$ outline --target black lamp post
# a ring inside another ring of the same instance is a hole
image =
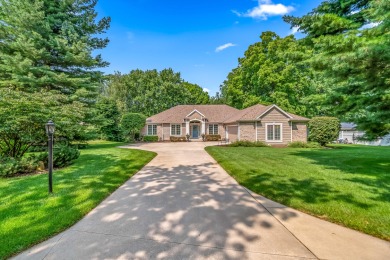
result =
[[[53,138],[55,130],[55,124],[50,120],[46,125],[46,132],[48,136],[48,169],[49,173],[48,177],[49,183],[49,193],[52,193],[52,182],[53,164]]]

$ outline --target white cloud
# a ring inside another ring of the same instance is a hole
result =
[[[258,6],[257,6],[252,9],[251,9],[244,13],[241,13],[234,10],[232,12],[239,16],[248,17],[265,20],[270,16],[273,16],[284,15],[294,10],[294,7],[281,4],[275,4],[270,0],[259,0],[258,2]]]
[[[203,88],[203,91],[209,93],[211,91],[209,89],[205,88]]]
[[[224,50],[228,48],[236,46],[236,44],[231,43],[227,43],[225,44],[220,46],[216,48],[215,52],[219,52]]]
[[[232,10],[233,13],[240,17],[243,15],[239,12],[235,10]]]
[[[381,23],[379,22],[371,22],[371,23],[364,25],[359,29],[368,29],[373,28],[379,25]]]
[[[295,35],[298,31],[299,27],[295,27],[291,28],[289,35]]]

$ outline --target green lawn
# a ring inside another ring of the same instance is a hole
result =
[[[253,191],[273,200],[311,214],[390,241],[390,147],[375,147],[351,145],[337,145],[332,149],[305,149],[283,148],[256,148],[234,147],[207,147],[206,150],[221,164],[224,169],[236,179],[239,183]]]
[[[85,215],[153,158],[155,154],[151,152],[116,148],[121,143],[107,142],[95,142],[86,149],[81,150],[81,154],[74,164],[66,168],[54,171],[54,195],[48,195],[47,174],[36,175],[6,179],[0,179],[0,260],[48,238],[62,231],[73,224]]]

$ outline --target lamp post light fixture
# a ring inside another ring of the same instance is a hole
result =
[[[48,173],[49,189],[49,193],[52,193],[53,187],[52,189],[52,184],[53,164],[53,138],[55,130],[55,124],[50,120],[46,125],[46,132],[48,136]]]

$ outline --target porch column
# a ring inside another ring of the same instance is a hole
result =
[[[204,119],[202,119],[201,124],[201,133],[204,134],[205,134],[205,123]]]
[[[190,123],[189,120],[186,120],[186,131],[185,135],[190,134],[189,123]]]

